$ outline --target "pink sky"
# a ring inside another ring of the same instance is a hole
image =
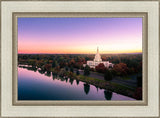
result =
[[[39,53],[72,54],[91,54],[96,52],[96,48],[99,47],[101,53],[142,53],[142,18],[18,18],[18,53]]]

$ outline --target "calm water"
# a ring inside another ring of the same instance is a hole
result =
[[[128,97],[112,92],[107,91],[103,89],[98,88],[92,85],[89,85],[83,82],[78,81],[67,78],[69,79],[66,79],[62,78],[53,76],[52,74],[42,74],[38,71],[34,72],[33,70],[27,70],[26,68],[22,68],[18,67],[18,100],[135,100],[133,99]]]

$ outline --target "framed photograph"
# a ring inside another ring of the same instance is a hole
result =
[[[140,117],[159,118],[159,67],[159,1],[111,1],[43,1],[33,0],[19,1],[1,0],[1,78],[1,86],[0,105],[1,103],[0,115],[2,118],[9,117],[106,117],[110,118],[121,117],[129,117],[127,118]]]

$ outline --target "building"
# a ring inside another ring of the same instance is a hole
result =
[[[113,65],[113,64],[108,61],[102,61],[101,57],[99,53],[99,49],[97,47],[97,52],[93,61],[87,61],[87,63],[88,64],[84,64],[84,67],[87,65],[91,68],[94,68],[101,63],[103,63],[105,67],[109,68],[110,66],[112,69]]]

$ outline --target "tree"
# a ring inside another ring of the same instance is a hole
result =
[[[72,58],[69,63],[70,63],[71,66],[74,66],[75,62],[74,58],[73,60]]]
[[[51,64],[47,64],[46,63],[45,68],[47,71],[51,71]]]
[[[137,76],[137,87],[142,87],[142,76]]]
[[[103,63],[99,63],[101,64],[98,64],[95,68],[97,72],[104,73],[106,69],[106,68]]]
[[[104,78],[107,82],[108,81],[112,80],[113,77],[111,72],[107,69],[104,74]]]
[[[129,70],[126,64],[124,63],[118,63],[120,64],[115,64],[113,68],[113,69],[116,73],[117,75],[126,76],[128,74]]]
[[[80,74],[78,69],[77,68],[76,74],[79,75]]]
[[[89,70],[94,72],[96,70],[93,68],[89,68],[91,69]]]
[[[90,76],[90,68],[87,64],[84,69],[84,75],[88,76],[89,74]]]
[[[67,65],[65,68],[66,72],[67,71],[69,70]]]
[[[56,61],[54,59],[52,63],[52,68],[56,67]]]
[[[60,68],[64,68],[65,66],[65,62],[61,61],[63,62],[60,62],[59,66],[60,64]]]
[[[73,74],[74,69],[73,71],[73,67],[70,67],[70,72],[72,72]]]
[[[138,100],[142,100],[142,87],[138,87],[135,91],[134,96],[133,94],[134,98],[136,98]]]

